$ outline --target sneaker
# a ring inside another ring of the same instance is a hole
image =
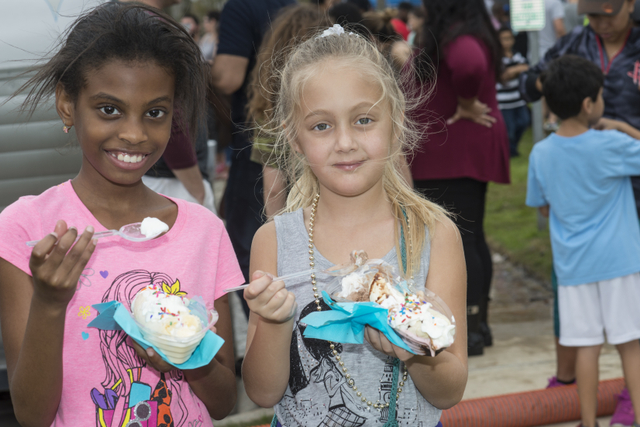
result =
[[[549,378],[548,382],[547,389],[552,388],[560,387],[568,385],[575,384],[575,380],[568,384],[559,381],[556,376],[552,376],[554,377]]]
[[[616,407],[610,422],[610,427],[627,427],[634,426],[635,417],[633,408],[627,388],[623,388],[622,392],[617,396],[618,400]]]

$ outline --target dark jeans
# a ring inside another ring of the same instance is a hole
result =
[[[515,156],[519,155],[517,147],[523,133],[530,126],[530,114],[527,105],[511,109],[503,109],[501,110],[507,129],[510,147],[510,155]]]
[[[464,252],[467,268],[467,306],[478,306],[484,300],[488,300],[492,274],[492,265],[491,256],[485,238],[483,227],[487,183],[468,178],[433,180],[419,180],[414,182],[415,188],[432,201],[439,204],[455,214],[453,218],[461,233]]]
[[[224,216],[226,220],[226,228],[245,279],[249,283],[249,265],[251,245],[255,233],[264,222],[263,211],[262,166],[250,160],[248,155],[249,149],[238,152],[234,152],[224,196]],[[241,291],[239,291],[245,312],[248,317],[249,311]]]

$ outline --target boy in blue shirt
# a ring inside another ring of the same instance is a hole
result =
[[[538,208],[549,219],[554,266],[558,279],[558,300],[560,320],[560,345],[577,347],[576,375],[581,406],[582,427],[596,426],[596,413],[598,374],[598,359],[605,333],[609,343],[615,345],[620,353],[625,379],[636,414],[640,414],[640,276],[640,229],[629,175],[640,175],[640,142],[617,130],[600,131],[591,129],[604,113],[604,102],[602,98],[603,74],[595,64],[581,57],[566,55],[553,61],[542,78],[544,96],[551,111],[563,120],[558,131],[534,146],[530,156],[526,205]],[[640,422],[636,415],[634,427]]]

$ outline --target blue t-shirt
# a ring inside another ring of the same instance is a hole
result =
[[[629,175],[640,175],[640,142],[618,131],[602,131],[590,130],[578,136],[569,138],[553,134],[535,145],[530,155],[526,204],[533,207],[550,206],[549,221],[554,265],[559,285],[568,286],[588,283],[620,277],[640,271],[640,229]]]
[[[566,54],[573,54],[587,59],[600,67],[604,74],[603,97],[605,104],[603,117],[623,121],[640,130],[640,92],[639,88],[640,70],[640,26],[635,26],[631,29],[625,44],[613,60],[609,60],[607,54],[603,52],[600,38],[589,25],[575,27],[570,33],[559,39],[540,61],[527,72],[520,75],[520,89],[526,101],[530,102],[537,101],[543,95],[536,89],[536,82],[541,73],[545,71],[552,61]],[[640,176],[634,176],[631,181],[635,191],[637,213],[640,217]]]

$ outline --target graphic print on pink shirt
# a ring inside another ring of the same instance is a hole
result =
[[[94,387],[89,394],[96,407],[96,427],[158,427],[183,426],[188,416],[185,405],[180,395],[179,382],[184,381],[184,375],[181,370],[176,369],[168,373],[157,376],[146,369],[146,362],[139,358],[128,342],[128,335],[123,331],[100,330],[100,347],[105,370],[105,378],[101,385],[103,392]],[[130,307],[130,303],[139,291],[152,284],[162,287],[165,292],[177,295],[186,295],[180,288],[180,281],[163,273],[134,270],[117,276],[104,295],[101,302],[117,300]]]

